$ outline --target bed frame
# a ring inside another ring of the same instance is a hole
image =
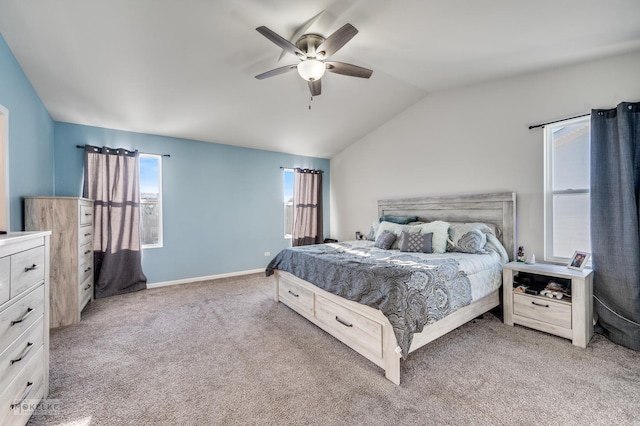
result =
[[[400,385],[400,364],[401,352],[388,319],[378,310],[334,295],[287,272],[276,270],[274,290],[275,302],[282,302],[383,369],[386,377],[396,385]],[[494,224],[498,230],[498,237],[507,250],[510,260],[514,260],[516,252],[515,231],[515,220],[516,198],[515,193],[500,193],[379,200],[377,214],[414,215],[423,221],[443,220],[451,222],[480,222]],[[435,323],[425,326],[422,332],[414,334],[409,353],[414,351],[441,336],[499,305],[499,289],[490,294],[460,309]]]

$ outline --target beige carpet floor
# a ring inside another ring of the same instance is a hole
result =
[[[90,302],[79,325],[51,330],[51,386],[49,400],[58,402],[59,412],[38,412],[29,423],[33,425],[273,425],[296,424],[331,425],[353,424],[372,425],[460,424],[467,425],[613,425],[640,424],[640,354],[614,344],[597,334],[586,349],[575,347],[567,340],[517,326],[509,328],[491,313],[471,322],[411,354],[402,367],[402,384],[398,387],[385,379],[382,370],[271,298],[271,281],[258,274],[245,277],[159,288]]]

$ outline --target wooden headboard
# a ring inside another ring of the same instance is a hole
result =
[[[440,220],[452,222],[480,222],[494,224],[499,231],[497,236],[507,250],[510,260],[515,260],[517,249],[516,244],[516,194],[512,192],[499,193],[422,197],[398,199],[388,199],[378,201],[378,210],[379,216],[386,214],[416,216],[422,221],[429,221]]]

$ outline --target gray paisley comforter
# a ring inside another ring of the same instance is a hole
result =
[[[471,302],[471,285],[466,273],[458,269],[459,263],[454,259],[440,259],[426,260],[404,252],[380,250],[373,247],[361,247],[345,243],[293,247],[283,250],[267,265],[266,276],[272,275],[275,269],[286,271],[331,293],[379,310],[389,319],[404,358],[408,353],[414,333],[421,332],[424,326],[437,321]]]

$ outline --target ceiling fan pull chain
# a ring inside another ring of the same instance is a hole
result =
[[[311,110],[311,102],[313,101],[313,97],[311,94],[310,97],[309,105],[308,109]]]

